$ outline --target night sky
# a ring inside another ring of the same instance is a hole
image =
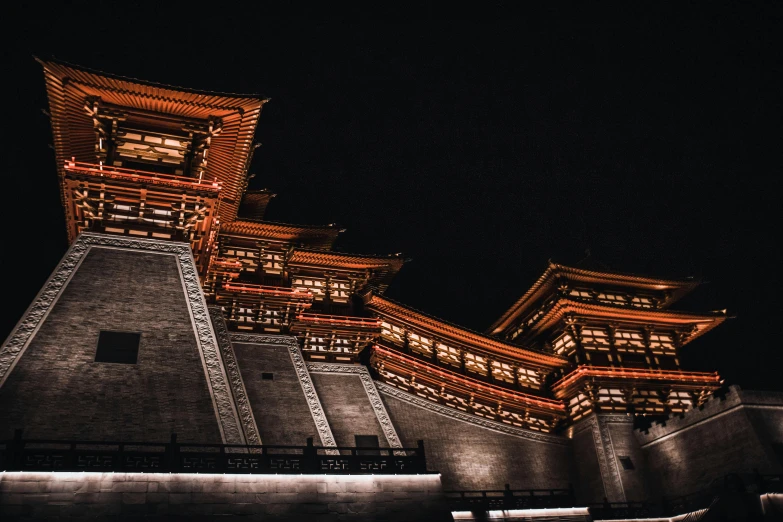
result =
[[[718,371],[730,382],[749,388],[782,390],[780,238],[781,177],[783,21],[781,4],[710,11],[570,11],[530,14],[492,13],[504,21],[442,22],[365,22],[280,20],[263,10],[230,14],[191,13],[184,18],[132,2],[122,14],[107,12],[107,6],[78,10],[65,3],[35,12],[13,12],[6,20],[20,31],[3,35],[5,152],[1,168],[5,185],[2,213],[5,235],[0,261],[6,278],[0,338],[9,333],[67,248],[48,121],[43,74],[33,55],[50,56],[116,74],[199,89],[262,94],[272,99],[263,110],[255,139],[263,143],[252,163],[252,188],[268,188],[278,194],[267,211],[268,220],[317,224],[336,222],[348,230],[337,242],[340,250],[368,253],[402,253],[411,258],[387,292],[390,298],[482,332],[532,284],[551,260],[564,264],[585,262],[617,270],[661,277],[699,277],[706,283],[676,308],[700,311],[727,309],[735,318],[685,348],[684,363],[690,369]]]

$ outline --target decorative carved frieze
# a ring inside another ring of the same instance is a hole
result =
[[[88,232],[79,235],[16,327],[0,350],[0,387],[2,385],[57,301],[81,262],[92,248],[112,248],[137,250],[175,256],[181,275],[186,301],[194,329],[198,350],[202,360],[223,441],[228,444],[244,444],[245,440],[241,428],[238,414],[228,387],[227,379],[200,285],[197,271],[190,246],[185,243],[107,235]]]
[[[336,443],[316,391],[314,387],[295,337],[276,335],[237,333],[230,333],[230,340],[235,343],[247,343],[285,346],[288,350],[295,370],[323,446],[328,447],[335,447]],[[326,454],[339,454],[338,450],[326,450]]]
[[[627,500],[622,482],[611,436],[608,428],[608,424],[616,423],[628,425],[633,423],[633,418],[626,415],[593,414],[578,423],[574,430],[574,436],[588,429],[591,431],[606,498],[611,502],[626,502]],[[633,429],[629,426],[627,430]]]
[[[236,359],[222,312],[219,307],[208,307],[225,367],[230,383],[236,406],[242,425],[247,443],[251,445],[261,445],[262,443],[248,398],[247,394]]]
[[[401,448],[403,447],[385,408],[367,368],[362,365],[339,364],[333,363],[319,363],[307,362],[307,369],[312,373],[349,374],[358,375],[361,381],[377,419],[381,426],[390,448]]]

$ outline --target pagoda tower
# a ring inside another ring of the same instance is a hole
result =
[[[52,60],[40,61],[44,68],[61,194],[69,242],[73,242],[82,230],[137,237],[189,241],[201,276],[205,275],[221,222],[230,222],[236,219],[240,199],[247,186],[247,172],[254,132],[265,98],[253,95],[229,95],[188,90],[112,76]]]
[[[685,345],[726,320],[726,312],[695,313],[671,310],[670,306],[699,285],[692,279],[676,280],[644,277],[613,272],[580,269],[551,263],[530,289],[489,328],[488,333],[508,342],[534,348],[568,359],[568,364],[554,373],[550,389],[553,397],[565,401],[570,421],[576,421],[593,411],[654,415],[664,415],[683,412],[704,402],[710,393],[720,387],[722,382],[717,373],[682,371],[679,355]]]

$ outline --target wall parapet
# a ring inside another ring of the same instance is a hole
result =
[[[728,413],[736,408],[769,409],[778,409],[783,410],[783,393],[752,390],[742,390],[738,385],[732,385],[723,393],[717,393],[712,396],[700,407],[689,410],[683,414],[671,415],[663,422],[655,423],[646,430],[633,430],[640,444],[644,446],[654,443],[665,437],[698,424]]]

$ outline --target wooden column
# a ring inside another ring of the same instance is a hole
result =
[[[576,364],[588,364],[588,362],[582,342],[581,329],[582,331],[582,325],[578,324],[576,319],[571,314],[565,318],[566,332],[567,330],[574,340],[576,346],[575,349],[575,354]]]
[[[610,348],[610,353],[612,357],[611,367],[614,367],[615,365],[624,366],[616,347],[616,323],[611,323],[607,325],[606,330]]]
[[[494,361],[491,357],[486,357],[487,374],[487,378],[490,383],[494,383],[494,377],[492,369]]]

